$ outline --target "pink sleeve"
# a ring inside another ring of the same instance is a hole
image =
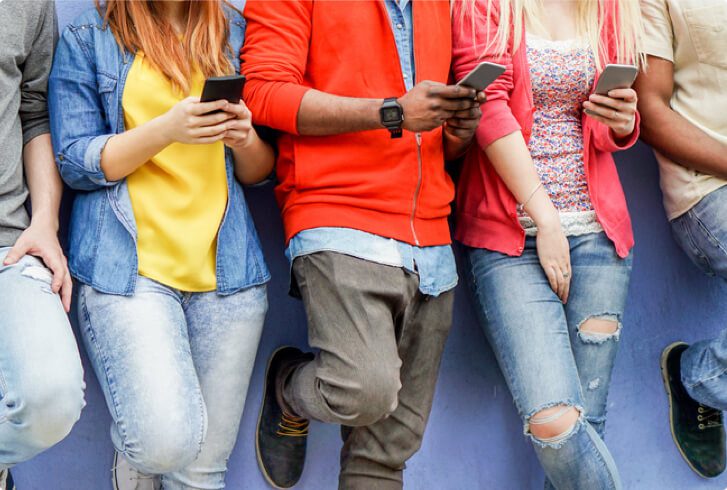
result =
[[[476,133],[477,141],[483,150],[495,141],[521,129],[509,106],[511,92],[513,88],[513,74],[512,41],[504,54],[499,55],[493,42],[497,34],[499,19],[499,8],[494,5],[488,13],[487,2],[475,2],[474,11],[463,12],[463,2],[455,2],[453,10],[453,72],[456,80],[460,80],[481,62],[486,61],[502,64],[507,67],[505,73],[501,76],[486,89],[487,101],[482,107],[483,116]]]

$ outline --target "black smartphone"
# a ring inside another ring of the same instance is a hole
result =
[[[226,100],[231,103],[236,104],[240,102],[246,78],[242,75],[229,75],[231,76],[213,77],[206,80],[201,97],[201,102],[210,102],[220,100]]]

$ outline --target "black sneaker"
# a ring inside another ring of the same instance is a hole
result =
[[[669,401],[671,430],[674,442],[688,465],[699,475],[705,478],[714,478],[725,471],[725,431],[723,425],[723,415],[721,411],[701,404],[689,396],[681,380],[681,356],[689,346],[682,342],[677,342],[666,347],[661,356],[661,370]]]
[[[293,487],[299,480],[304,467],[306,452],[309,421],[286,412],[280,404],[278,396],[286,377],[296,365],[313,359],[312,354],[305,354],[298,349],[291,347],[281,347],[273,353],[269,360],[266,373],[264,393],[257,427],[256,450],[259,466],[267,482],[275,488],[284,489]]]

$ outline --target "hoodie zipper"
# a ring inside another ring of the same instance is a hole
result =
[[[418,170],[418,175],[417,184],[414,195],[410,223],[412,233],[416,245],[420,247],[420,243],[415,228],[414,222],[417,209],[417,205],[422,183],[422,138],[421,133],[415,133],[417,148]]]

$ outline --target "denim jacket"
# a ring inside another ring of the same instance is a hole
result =
[[[73,207],[70,228],[69,266],[75,278],[101,292],[128,296],[134,293],[138,273],[137,230],[126,181],[110,182],[106,180],[100,166],[101,153],[107,141],[114,135],[125,131],[122,98],[125,82],[135,55],[120,49],[110,29],[104,25],[102,18],[94,8],[81,15],[64,29],[57,50],[49,84],[49,105],[53,143],[58,168],[65,183],[77,191]],[[228,187],[228,204],[218,234],[216,273],[218,293],[224,295],[267,282],[270,276],[262,254],[260,242],[241,187],[234,175],[234,164],[231,150],[225,149]],[[238,73],[240,66],[238,54],[244,40],[245,22],[238,12],[228,9],[229,27],[230,60]]]

